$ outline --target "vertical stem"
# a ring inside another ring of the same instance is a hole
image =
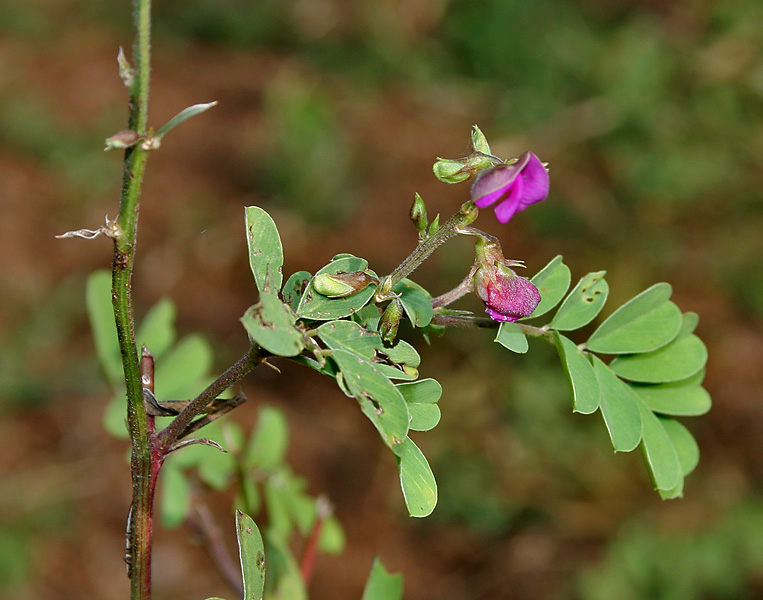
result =
[[[140,364],[136,345],[132,306],[131,283],[134,261],[140,193],[148,151],[136,146],[126,149],[123,166],[123,181],[114,247],[112,274],[112,298],[125,379],[128,408],[127,420],[132,444],[131,469],[133,493],[133,514],[131,538],[132,567],[131,572],[131,600],[146,600],[150,598],[151,573],[150,569],[153,497],[159,464],[152,446],[151,427],[143,406]],[[146,134],[150,67],[150,0],[133,0],[134,22],[136,33],[133,55],[133,79],[129,92],[129,114],[128,127],[141,135]]]

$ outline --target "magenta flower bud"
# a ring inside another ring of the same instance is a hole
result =
[[[498,221],[505,224],[517,213],[525,209],[529,206],[545,199],[549,191],[549,176],[544,166],[535,154],[526,151],[514,164],[502,164],[483,171],[478,176],[471,189],[471,197],[477,207],[482,208],[496,204],[494,211]]]
[[[516,274],[509,266],[521,264],[504,258],[499,244],[481,237],[476,244],[476,253],[478,266],[473,279],[475,293],[485,304],[487,313],[492,319],[502,322],[513,322],[521,318],[531,316],[541,299],[540,293],[533,283],[527,279]]]

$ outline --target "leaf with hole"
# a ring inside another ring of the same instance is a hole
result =
[[[318,337],[332,350],[341,349],[354,353],[365,360],[372,362],[387,378],[412,380],[417,376],[416,369],[420,363],[420,357],[413,347],[406,342],[401,340],[393,347],[386,347],[378,333],[364,329],[358,324],[352,321],[344,321],[340,320],[322,324],[317,330]]]
[[[283,287],[282,293],[283,301],[296,312],[303,295],[312,276],[308,271],[299,271],[292,274],[287,280]]]
[[[595,352],[610,354],[642,353],[656,350],[670,343],[678,334],[682,326],[682,318],[680,310],[675,304],[669,301],[672,289],[668,283],[658,283],[645,290],[615,310],[593,333],[586,344],[587,348]]]
[[[247,515],[241,511],[236,511],[237,537],[244,590],[243,596],[244,600],[261,600],[264,593],[265,571],[265,553],[263,540],[259,530],[253,520]]]
[[[591,414],[599,408],[600,402],[600,393],[598,381],[593,367],[587,358],[573,342],[558,332],[553,331],[554,340],[568,380],[573,400],[574,411],[585,414]]]
[[[258,289],[262,294],[267,293],[275,294],[281,289],[282,281],[283,252],[282,243],[275,223],[268,213],[256,206],[251,206],[245,208],[245,219],[249,260],[250,266]]]
[[[556,330],[565,331],[578,329],[590,323],[600,312],[606,301],[609,289],[604,277],[606,270],[587,274],[583,277],[567,296],[551,322],[550,327]]]
[[[405,439],[408,431],[409,415],[406,402],[401,393],[377,366],[354,353],[340,349],[332,350],[331,358],[339,367],[345,387],[359,403],[362,411],[376,427],[385,443],[393,449]]]
[[[263,293],[260,297],[260,302],[247,310],[241,320],[249,335],[256,344],[275,355],[289,357],[299,355],[304,348],[304,340],[302,332],[295,327],[296,320],[290,309],[275,294]]]

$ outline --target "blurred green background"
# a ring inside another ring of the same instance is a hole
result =
[[[573,0],[166,0],[156,2],[151,122],[156,128],[185,106],[218,99],[219,106],[173,131],[150,161],[143,197],[135,288],[138,315],[164,295],[177,301],[180,331],[200,331],[215,340],[220,370],[246,348],[239,318],[255,297],[244,244],[243,205],[260,204],[274,216],[284,238],[287,271],[315,270],[340,251],[366,257],[377,272],[390,272],[416,242],[406,215],[415,191],[446,217],[461,205],[469,188],[437,183],[430,171],[434,157],[466,154],[471,124],[478,123],[499,156],[515,156],[529,148],[551,164],[550,199],[501,227],[486,213],[479,225],[500,238],[508,257],[525,259],[532,273],[560,252],[576,276],[606,268],[614,307],[656,281],[670,281],[679,307],[700,313],[699,333],[711,350],[706,383],[716,402],[709,416],[684,421],[701,443],[701,466],[687,481],[684,500],[660,502],[638,456],[613,455],[599,418],[574,415],[554,350],[535,344],[528,356],[512,356],[491,344],[489,332],[451,332],[422,349],[423,373],[443,382],[443,422],[432,433],[418,437],[439,478],[441,501],[433,516],[421,522],[406,518],[393,463],[355,406],[325,381],[285,364],[284,375],[258,372],[243,385],[251,399],[237,417],[251,425],[261,402],[276,404],[290,416],[293,468],[310,479],[310,492],[329,494],[348,533],[348,549],[342,557],[320,557],[311,598],[358,598],[374,553],[406,578],[406,599],[730,599],[763,597],[763,420],[761,416],[763,281],[763,3],[753,0],[651,2]],[[0,595],[19,599],[126,598],[128,587],[121,560],[129,487],[124,443],[110,438],[99,424],[109,393],[95,360],[84,307],[84,281],[91,270],[110,265],[107,241],[55,240],[62,231],[101,225],[105,214],[116,215],[121,166],[118,152],[102,153],[102,140],[125,126],[126,93],[117,75],[116,49],[131,46],[130,3],[99,0],[5,0],[0,15],[0,338]],[[155,553],[155,598],[199,598],[228,593],[191,534],[159,531]],[[469,242],[445,245],[416,275],[435,294],[451,288],[471,264]],[[233,528],[222,502],[218,508],[232,544]]]

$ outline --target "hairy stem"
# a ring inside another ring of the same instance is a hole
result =
[[[475,220],[478,214],[478,210],[472,202],[466,202],[457,213],[428,237],[419,243],[410,255],[389,275],[383,281],[377,293],[377,300],[387,297],[393,286],[410,274],[430,256],[437,248],[450,239],[460,233],[460,229],[467,226]]]
[[[131,600],[148,600],[150,596],[151,574],[150,567],[152,522],[151,515],[156,476],[159,466],[152,448],[151,425],[143,407],[140,363],[136,346],[132,306],[131,283],[134,261],[140,193],[148,152],[136,145],[126,150],[123,165],[123,181],[119,211],[114,238],[114,251],[112,271],[112,299],[125,380],[128,409],[127,419],[132,444],[131,467],[133,494],[133,511],[130,537],[131,571]],[[150,0],[134,0],[133,4],[136,35],[133,53],[134,75],[129,91],[129,112],[128,127],[141,135],[146,134],[150,65]]]
[[[193,419],[204,411],[207,405],[224,391],[241,379],[261,363],[269,354],[258,346],[251,346],[249,351],[214,381],[200,394],[190,402],[166,428],[157,434],[157,442],[159,451],[163,456],[167,453]]]

